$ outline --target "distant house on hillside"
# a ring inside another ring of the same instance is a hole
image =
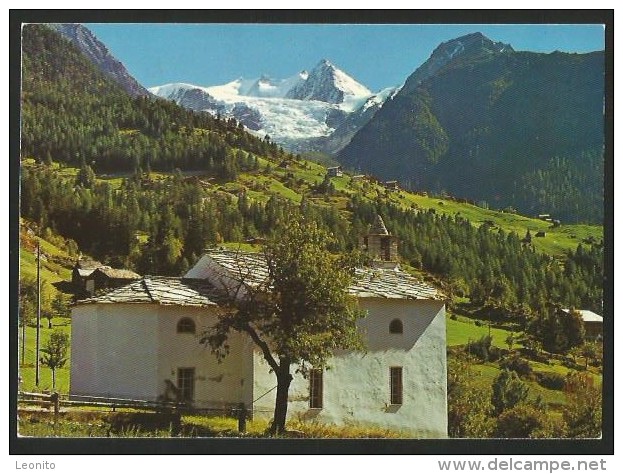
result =
[[[87,277],[91,275],[95,270],[104,265],[100,262],[86,257],[80,257],[76,262],[73,268],[72,273],[72,284],[78,288],[86,289],[86,281]]]
[[[266,238],[262,237],[251,237],[247,239],[246,238],[245,243],[255,245],[260,245],[265,243],[266,242]]]
[[[125,269],[115,269],[108,266],[101,266],[92,272],[86,279],[86,287],[90,294],[106,289],[110,289],[125,285],[133,281],[141,278],[141,276],[131,270]]]
[[[335,167],[331,167],[327,168],[327,175],[330,177],[339,177],[343,176],[343,171],[341,166],[337,166]]]
[[[173,396],[198,408],[230,409],[243,402],[256,417],[271,417],[274,408],[276,380],[261,352],[248,336],[236,332],[229,338],[230,352],[221,363],[198,341],[202,330],[215,324],[219,316],[219,296],[225,293],[237,295],[263,282],[267,276],[267,264],[262,254],[220,250],[208,250],[183,278],[146,277],[100,296],[79,301],[72,311],[71,396],[104,396],[158,401]],[[292,370],[294,378],[290,386],[288,416],[338,425],[353,424],[378,426],[410,433],[416,436],[438,438],[447,437],[447,385],[445,307],[444,297],[434,288],[402,271],[397,262],[386,260],[397,257],[395,242],[379,216],[366,240],[367,249],[378,259],[373,266],[356,270],[355,280],[348,290],[367,314],[359,323],[366,345],[366,352],[342,351],[329,360],[330,370],[315,367],[307,380]],[[242,274],[245,281],[241,288],[239,279]]]
[[[394,180],[390,181],[385,181],[383,184],[384,187],[389,190],[396,191],[394,190],[399,190],[399,185],[398,181]]]
[[[584,324],[585,334],[585,338],[592,341],[599,340],[603,340],[603,317],[589,310],[576,310],[581,316]],[[562,309],[567,314],[571,312],[571,309]]]

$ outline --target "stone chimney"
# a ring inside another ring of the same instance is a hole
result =
[[[363,251],[368,253],[375,261],[375,266],[386,268],[396,268],[398,260],[398,254],[397,249],[398,241],[397,237],[390,235],[381,217],[377,215],[370,231],[367,235],[360,238],[360,245]]]

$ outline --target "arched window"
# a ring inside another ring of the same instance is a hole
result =
[[[403,332],[403,324],[401,320],[399,319],[396,319],[392,320],[389,326],[389,330],[390,334],[402,334]]]
[[[177,332],[180,333],[187,333],[194,334],[195,332],[195,324],[193,320],[189,318],[183,318],[181,319],[180,319],[177,325]]]

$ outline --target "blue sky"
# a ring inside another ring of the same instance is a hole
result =
[[[601,25],[336,25],[329,24],[309,25],[269,24],[95,24],[85,24],[128,69],[140,83],[148,87],[173,82],[186,82],[207,86],[226,83],[239,77],[253,78],[265,73],[274,78],[290,77],[303,69],[310,69],[321,59],[326,58],[372,90],[401,84],[412,72],[428,58],[435,47],[443,42],[478,30],[493,40],[511,44],[515,50],[550,52],[557,50],[568,52],[587,52],[604,48],[604,31]]]

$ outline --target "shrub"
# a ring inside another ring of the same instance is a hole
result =
[[[494,362],[500,359],[501,358],[501,354],[502,352],[500,348],[496,346],[491,346],[489,349],[488,359],[490,362]]]
[[[536,374],[539,385],[552,390],[563,390],[565,386],[566,381],[565,377],[559,374],[548,372],[537,372]]]
[[[600,384],[596,383],[593,377],[586,373],[574,373],[567,376],[565,387],[564,389],[567,400],[567,404],[563,411],[563,418],[568,427],[568,436],[575,438],[596,438],[602,435],[602,392]]]
[[[475,356],[483,362],[489,360],[489,351],[491,347],[491,343],[492,337],[487,335],[482,337],[476,341],[469,341],[466,347],[466,351],[471,355]]]
[[[500,365],[501,368],[512,371],[516,372],[518,375],[526,377],[531,375],[532,369],[528,361],[519,357],[515,357],[508,359],[504,360]]]
[[[491,391],[489,387],[482,388],[475,383],[476,372],[470,362],[457,356],[448,359],[448,435],[453,438],[485,438],[492,435],[494,427],[494,421],[490,416],[492,410],[491,399]]]
[[[496,427],[495,436],[507,438],[544,438],[559,437],[564,433],[564,428],[560,423],[556,423],[547,412],[540,410],[535,406],[522,403],[514,407],[503,412],[498,418]]]

